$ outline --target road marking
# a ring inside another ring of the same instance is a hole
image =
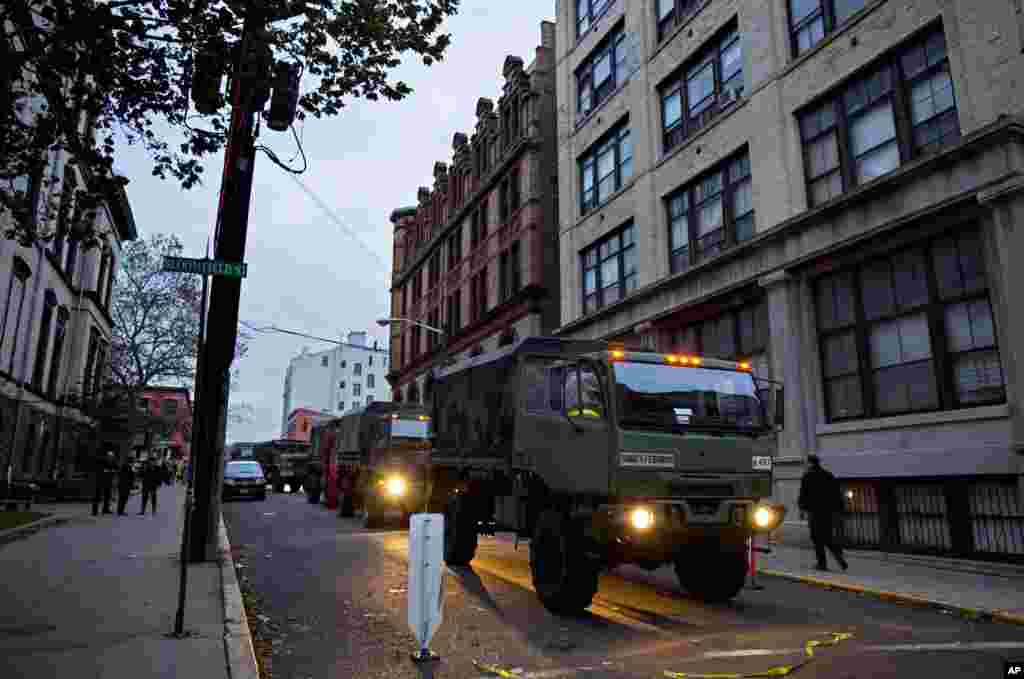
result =
[[[1014,649],[1024,648],[1024,642],[1006,641],[1008,642],[957,642],[895,644],[847,646],[861,652],[887,653],[894,652],[943,651],[968,651]],[[699,655],[700,659],[713,659],[786,655],[805,652],[804,648],[777,648],[773,649],[742,649],[726,651],[710,651]]]

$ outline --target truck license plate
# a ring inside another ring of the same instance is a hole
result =
[[[627,467],[660,468],[675,469],[675,453],[669,453],[621,452],[620,455],[620,466]]]
[[[752,456],[752,466],[753,470],[762,471],[770,471],[772,468],[772,458],[769,456]]]

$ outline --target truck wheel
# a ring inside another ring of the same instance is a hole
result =
[[[530,564],[534,588],[544,606],[554,613],[562,615],[579,614],[590,605],[598,587],[598,566],[584,555],[582,534],[567,516],[555,510],[545,510],[538,518],[530,548]]]
[[[474,558],[478,543],[478,536],[472,514],[468,509],[465,497],[461,495],[456,495],[449,500],[445,510],[444,527],[444,554],[445,562],[450,566],[464,566],[469,564]]]
[[[733,599],[745,585],[748,567],[743,553],[727,552],[712,554],[697,552],[677,558],[675,565],[676,574],[682,588],[699,600],[711,603],[720,603]]]
[[[284,493],[284,483],[282,482],[278,482],[274,484],[274,491],[277,493]]]

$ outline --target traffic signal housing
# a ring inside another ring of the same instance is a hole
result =
[[[199,50],[195,57],[191,85],[191,96],[198,112],[205,115],[215,114],[225,103],[221,86],[225,68],[224,50],[215,43],[208,43]]]
[[[272,85],[273,91],[267,116],[267,126],[271,129],[277,131],[285,131],[294,122],[299,95],[300,67],[296,64],[291,64],[284,62],[277,62],[275,65]]]

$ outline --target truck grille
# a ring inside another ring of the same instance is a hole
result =
[[[673,488],[674,491],[684,496],[713,497],[731,497],[734,493],[731,484],[679,484]]]

